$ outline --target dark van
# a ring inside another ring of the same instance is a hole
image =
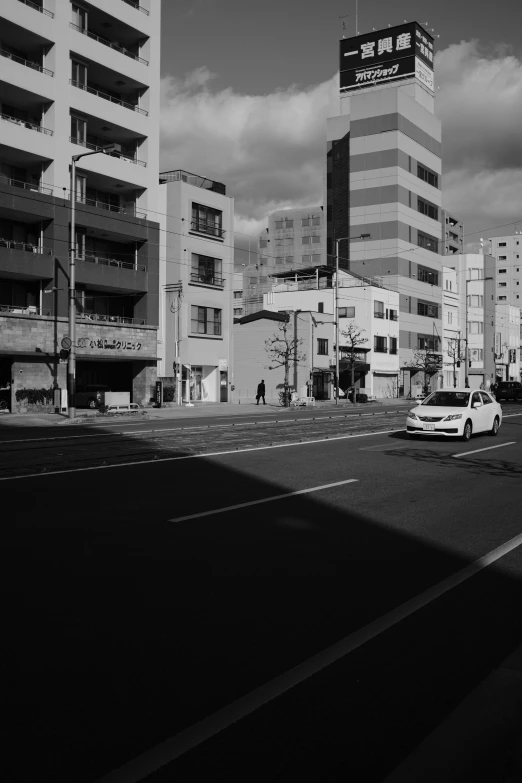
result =
[[[104,404],[105,393],[111,391],[109,386],[101,384],[94,385],[78,385],[76,391],[76,408],[89,408],[94,409]]]
[[[522,385],[520,382],[510,381],[502,381],[497,384],[495,391],[495,396],[497,401],[504,400],[509,401],[522,400]]]

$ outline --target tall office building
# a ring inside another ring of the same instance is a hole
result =
[[[365,277],[374,277],[400,293],[400,324],[399,353],[401,372],[401,387],[405,394],[417,380],[418,371],[411,367],[415,350],[426,350],[440,355],[442,330],[441,185],[441,125],[434,113],[433,38],[417,23],[412,23],[343,40],[340,44],[340,98],[339,115],[329,119],[327,125],[326,196],[329,253],[334,252],[334,238],[351,237],[339,244],[340,265]]]
[[[70,173],[72,156],[88,153],[77,162],[76,203],[77,385],[109,385],[113,391],[130,391],[135,402],[148,402],[156,374],[156,335],[158,320],[158,232],[157,217],[159,158],[160,3],[149,0],[99,0],[77,3],[49,0],[3,0],[0,11],[0,384],[11,408],[23,405],[22,389],[64,387],[66,364],[59,357],[61,342],[68,333],[68,269],[70,213]],[[111,156],[102,153],[103,146],[117,144]]]
[[[313,266],[317,267],[328,264],[326,249],[326,223],[322,205],[314,207],[279,210],[269,215],[267,228],[259,237],[257,251],[243,271],[243,291],[245,316],[262,309],[263,295],[272,289],[271,274],[292,270],[298,270]]]

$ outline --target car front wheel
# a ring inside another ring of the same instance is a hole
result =
[[[472,424],[470,420],[468,420],[465,424],[463,432],[462,439],[467,442],[471,439],[472,431]]]
[[[498,416],[494,418],[494,420],[490,433],[491,436],[497,436],[498,434],[500,424]]]

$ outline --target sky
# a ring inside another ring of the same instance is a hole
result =
[[[237,234],[256,236],[267,223],[267,214],[278,209],[322,204],[326,117],[336,114],[339,38],[354,36],[356,0],[263,0],[162,0],[162,69],[161,170],[184,169],[225,183],[235,202]],[[443,206],[464,222],[466,250],[477,250],[480,237],[499,236],[522,228],[522,0],[498,0],[488,5],[472,0],[358,0],[357,30],[360,34],[416,20],[435,35],[436,114],[442,122],[443,158]]]

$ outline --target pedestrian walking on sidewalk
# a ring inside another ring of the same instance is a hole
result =
[[[260,380],[262,381],[258,384],[257,391],[256,399],[257,401],[257,405],[259,405],[259,402],[262,397],[263,403],[265,405],[266,405],[265,396],[265,385],[264,380]]]

